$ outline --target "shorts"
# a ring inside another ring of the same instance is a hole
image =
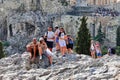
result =
[[[46,43],[48,47],[49,48],[53,48],[53,42],[51,41],[47,41]]]
[[[45,55],[49,56],[53,56],[54,54],[47,48],[44,53]]]
[[[70,49],[68,48],[73,49],[73,44],[67,44],[67,49]]]
[[[35,58],[36,57],[40,56],[39,55],[39,50],[37,49]],[[32,55],[32,59],[34,55],[34,53],[33,48],[31,53]]]
[[[55,42],[58,43],[59,43],[59,38],[57,36]]]
[[[60,47],[66,47],[66,43],[65,40],[59,40],[59,43]]]
[[[102,54],[100,53],[96,53],[97,56],[102,56]]]

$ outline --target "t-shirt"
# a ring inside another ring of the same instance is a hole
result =
[[[57,37],[59,35],[60,31],[58,28],[55,32],[55,36]]]
[[[62,33],[60,34],[60,38],[63,38],[63,40],[65,35],[66,34]]]
[[[54,39],[54,32],[52,31],[47,31],[49,32],[45,33],[45,36],[47,36],[47,41],[52,41],[53,43]]]
[[[95,50],[94,44],[91,44],[91,50]]]
[[[109,47],[108,52],[111,53],[111,48],[110,49]]]

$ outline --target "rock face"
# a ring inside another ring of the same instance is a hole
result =
[[[22,51],[22,53],[25,49],[25,45],[32,40],[33,37],[37,37],[38,38],[42,35],[43,35],[47,28],[48,24],[47,20],[49,20],[44,16],[43,16],[41,11],[34,11],[36,12],[30,11],[26,11],[28,12],[23,12],[17,13],[19,12],[13,12],[10,14],[9,15],[7,18],[7,39],[10,43],[11,47],[16,51],[17,49],[17,52]],[[13,53],[15,52],[13,51],[12,51]]]
[[[59,57],[53,59],[54,65],[51,67],[49,67],[45,69],[44,68],[40,68],[34,67],[37,65],[35,64],[30,65],[29,60],[30,60],[29,55],[29,53],[26,53],[26,52],[21,55],[22,54],[16,54],[12,55],[9,57],[4,58],[0,60],[0,80],[55,80],[91,80],[119,80],[120,78],[120,57],[116,55],[110,56],[106,55],[99,59],[92,59],[91,57],[84,55],[78,55],[74,54],[74,58],[70,58],[70,56],[67,56],[67,57],[63,59]]]
[[[33,37],[37,37],[38,38],[43,35],[46,31],[47,27],[53,24],[51,21],[53,16],[53,15],[65,12],[65,11],[67,7],[62,6],[60,2],[57,1],[59,0],[19,0],[21,1],[15,0],[0,0],[0,40],[4,41],[8,41],[10,44],[10,45],[6,50],[6,52],[12,54],[16,52],[16,51],[20,53],[24,52],[25,48],[25,46]]]

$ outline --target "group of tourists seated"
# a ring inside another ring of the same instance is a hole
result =
[[[50,62],[51,65],[52,63],[52,58],[55,54],[52,53],[52,49],[55,47],[56,50],[56,51],[60,51],[63,58],[64,56],[65,58],[65,53],[73,53],[72,48],[73,50],[73,40],[71,36],[71,35],[65,33],[65,31],[63,27],[59,28],[60,27],[55,27],[54,32],[52,27],[48,27],[48,31],[44,33],[46,34],[42,36],[39,38],[39,41],[37,41],[37,38],[33,38],[32,42],[28,43],[26,47],[28,52],[30,52],[31,56],[31,61],[34,62],[36,58],[42,59],[42,54],[48,55],[47,56]],[[55,44],[55,46],[52,44],[56,43]]]

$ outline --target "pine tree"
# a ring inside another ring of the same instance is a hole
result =
[[[120,25],[117,30],[117,40],[116,38],[117,42],[117,46],[120,46]]]
[[[80,19],[81,23],[79,30],[77,34],[76,43],[76,52],[79,54],[83,54],[90,55],[90,41],[91,37],[89,31],[89,29],[87,27],[87,22],[86,24],[87,18],[86,17],[82,17],[81,21]]]
[[[5,55],[3,51],[3,45],[1,41],[0,42],[0,59],[4,57],[5,57]]]
[[[97,41],[98,41],[102,44],[104,41],[105,35],[102,31],[101,28],[102,30],[102,26],[100,21],[100,27],[99,25],[98,33],[94,39]]]

